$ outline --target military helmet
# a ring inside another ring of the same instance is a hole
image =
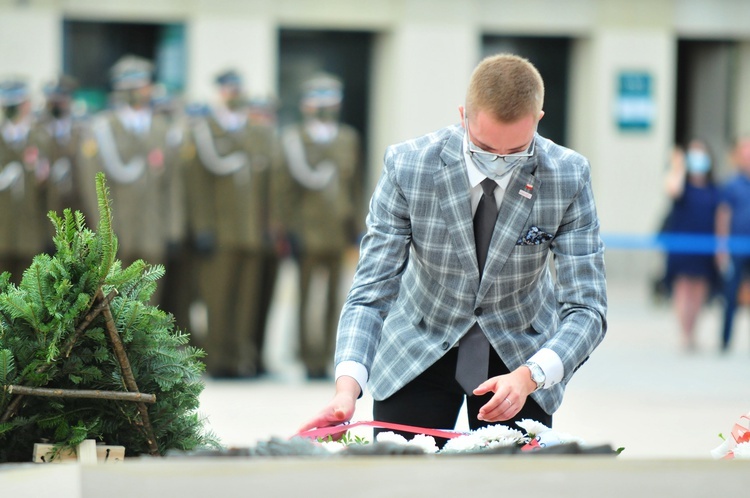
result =
[[[301,103],[303,106],[316,107],[328,107],[337,105],[341,103],[343,96],[343,85],[341,80],[337,77],[328,73],[318,73],[303,83],[301,88],[302,92],[302,99]]]
[[[229,69],[222,72],[217,75],[215,79],[215,83],[220,86],[225,86],[242,87],[243,82],[242,77],[237,71],[233,69]]]
[[[63,99],[70,98],[78,87],[78,83],[76,79],[68,75],[63,74],[46,84],[43,89],[45,96],[50,100]]]
[[[110,75],[112,86],[115,90],[131,90],[141,88],[151,84],[153,76],[154,67],[153,63],[146,59],[138,56],[130,55],[122,56],[110,69]]]
[[[27,83],[23,80],[19,78],[10,78],[0,82],[0,106],[5,107],[13,106],[21,104],[29,99],[29,88]]]

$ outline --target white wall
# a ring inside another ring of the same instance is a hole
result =
[[[735,94],[733,100],[736,106],[735,121],[733,124],[733,128],[736,135],[750,136],[750,83],[750,49],[750,41],[745,41],[739,45],[738,54],[738,62],[739,66],[737,72],[734,87]]]
[[[482,34],[521,36],[567,36],[573,38],[568,132],[572,146],[588,156],[592,163],[595,190],[604,232],[647,234],[655,229],[666,206],[661,180],[673,136],[676,53],[677,38],[733,39],[740,42],[733,125],[737,132],[750,132],[750,0],[375,0],[27,0],[23,5],[13,0],[0,0],[0,78],[12,72],[28,76],[36,88],[60,70],[62,53],[60,29],[63,17],[186,23],[188,50],[187,99],[207,101],[214,97],[213,80],[217,72],[233,65],[244,74],[251,92],[266,93],[276,89],[279,29],[294,28],[368,30],[375,34],[370,126],[370,170],[376,178],[386,145],[456,122],[468,78],[479,57]],[[655,119],[648,132],[624,132],[618,129],[613,114],[619,72],[625,70],[649,71],[654,85]]]
[[[277,36],[276,27],[270,18],[243,16],[201,14],[189,20],[187,31],[187,50],[189,54],[187,95],[193,100],[210,101],[215,98],[216,91],[214,83],[215,76],[224,69],[234,68],[242,74],[249,92],[255,94],[275,94],[277,59]]]
[[[40,8],[0,8],[0,78],[21,77],[27,81],[33,94],[40,96],[43,84],[54,78],[62,69],[62,24],[59,11],[54,9]]]

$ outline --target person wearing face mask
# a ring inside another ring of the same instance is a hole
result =
[[[196,255],[199,293],[208,310],[208,333],[205,341],[207,372],[215,378],[254,378],[267,372],[263,363],[266,322],[276,279],[278,264],[276,240],[280,238],[277,203],[282,199],[277,189],[279,169],[283,168],[280,148],[273,126],[250,122],[248,101],[241,75],[235,69],[222,71],[215,79],[219,101],[202,116],[195,116],[190,125],[190,139],[196,150],[191,160],[186,163],[186,170],[190,230]]]
[[[665,186],[666,192],[672,203],[665,232],[669,235],[688,236],[711,236],[714,232],[714,225],[718,202],[718,192],[713,179],[713,161],[707,143],[698,139],[692,139],[684,150],[678,146],[673,152]],[[682,348],[688,352],[696,350],[695,328],[701,311],[710,297],[718,287],[719,277],[714,255],[708,252],[695,253],[692,249],[699,244],[679,244],[679,239],[673,239],[677,245],[668,250],[666,262],[666,274],[665,281],[672,298],[673,307],[680,327]]]
[[[286,182],[283,220],[288,231],[292,254],[298,263],[299,273],[298,332],[300,358],[305,367],[308,380],[317,380],[329,378],[335,342],[336,324],[341,309],[340,286],[343,265],[347,252],[355,246],[360,230],[356,222],[361,208],[361,156],[359,131],[339,120],[343,97],[343,85],[339,78],[327,73],[320,73],[303,82],[299,107],[302,121],[285,127],[282,131],[281,138],[286,166]]]
[[[49,172],[45,186],[46,211],[52,210],[61,215],[65,207],[73,210],[84,211],[80,190],[81,174],[79,160],[82,140],[84,136],[86,123],[81,117],[73,116],[72,109],[73,95],[78,85],[75,79],[67,75],[61,75],[44,85],[45,106],[40,116],[35,124],[35,128],[43,139],[40,153],[49,162]],[[48,222],[49,245],[54,234],[54,227]]]
[[[724,314],[720,342],[721,351],[726,353],[729,349],[741,285],[750,275],[750,205],[750,136],[746,135],[736,140],[732,155],[732,160],[736,171],[721,188],[720,200],[716,220],[716,233],[720,241],[720,250],[716,257],[724,278]]]
[[[453,429],[465,399],[470,429],[501,423],[517,428],[513,423],[529,417],[551,427],[553,414],[562,402],[566,384],[603,339],[606,329],[607,297],[602,243],[592,189],[590,164],[584,156],[541,137],[536,131],[543,112],[544,85],[540,73],[527,59],[511,54],[500,54],[483,59],[472,73],[464,105],[459,107],[460,123],[386,149],[382,175],[372,197],[356,273],[339,321],[336,358],[335,396],[321,411],[301,426],[300,431],[336,425],[353,418],[356,401],[367,385],[374,399],[373,416],[376,421],[439,429]],[[554,279],[550,267],[550,257],[555,266]]]
[[[34,256],[44,250],[47,220],[44,205],[42,186],[49,170],[49,163],[40,152],[43,139],[35,129],[28,84],[21,78],[11,77],[0,82],[0,104],[2,116],[0,123],[0,271],[10,271],[12,283],[20,283],[23,271],[30,265]]]
[[[179,172],[173,167],[179,145],[169,141],[169,124],[164,116],[153,112],[151,105],[154,66],[152,62],[139,56],[126,55],[117,60],[110,70],[110,79],[113,92],[113,106],[93,118],[80,148],[81,183],[87,220],[94,227],[99,221],[94,176],[100,171],[105,174],[114,213],[113,228],[118,238],[118,257],[125,267],[140,258],[151,265],[166,265],[168,245],[181,236],[178,213],[174,210],[176,190],[182,184],[173,177]],[[163,285],[158,285],[150,301],[162,306]]]

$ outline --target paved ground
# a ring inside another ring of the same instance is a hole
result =
[[[719,306],[708,307],[699,324],[699,350],[691,354],[680,352],[677,327],[669,305],[653,303],[644,284],[636,285],[610,281],[609,333],[602,344],[569,385],[565,400],[553,422],[557,429],[582,437],[591,444],[607,443],[626,448],[620,458],[709,458],[709,451],[719,444],[719,433],[728,434],[735,421],[750,408],[750,311],[742,310],[736,321],[735,340],[731,351],[724,355],[718,353]],[[261,381],[214,381],[208,378],[201,400],[201,411],[208,419],[209,426],[227,446],[249,446],[273,436],[291,437],[302,422],[322,407],[332,394],[334,386],[328,382],[306,382],[294,357],[293,288],[294,268],[284,267],[270,326],[266,359],[272,374]],[[371,399],[366,396],[359,402],[355,420],[371,420]]]

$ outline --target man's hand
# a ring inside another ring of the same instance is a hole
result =
[[[346,376],[341,376],[336,382],[336,392],[333,398],[326,407],[313,418],[299,428],[298,434],[314,428],[334,426],[350,421],[353,416],[357,399],[361,391],[359,384],[352,377]],[[332,437],[337,440],[345,431]]]
[[[522,366],[508,374],[502,375],[491,378],[481,384],[473,391],[474,395],[483,395],[489,392],[495,393],[489,401],[479,409],[478,419],[489,422],[499,422],[509,420],[519,413],[524,405],[527,397],[536,389],[536,383],[532,380],[530,370],[526,366]]]

